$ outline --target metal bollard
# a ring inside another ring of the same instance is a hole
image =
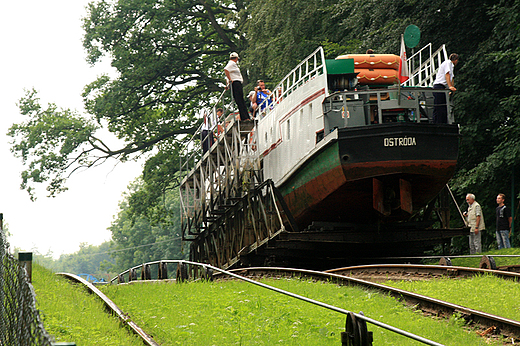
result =
[[[151,270],[149,265],[145,264],[142,265],[141,274],[141,280],[151,280]]]
[[[373,338],[373,332],[367,331],[367,325],[365,321],[356,319],[354,313],[350,312],[347,316],[346,321],[346,325],[345,327],[346,331],[341,333],[341,338],[342,346],[372,346]],[[362,316],[363,314],[361,311],[360,313]]]
[[[158,274],[158,278],[159,280],[163,280],[168,279],[167,263],[165,262],[159,262]]]
[[[29,282],[32,283],[32,260],[33,256],[32,252],[19,252],[18,255],[18,259],[21,267],[25,269],[28,279]]]
[[[213,281],[213,271],[212,269],[205,266],[203,268],[202,275],[202,279],[206,281]]]
[[[448,257],[441,257],[439,261],[439,265],[444,266],[452,266],[452,263],[450,258]]]
[[[178,282],[184,282],[188,280],[189,279],[188,270],[187,264],[186,264],[183,262],[179,262],[177,267],[176,280]]]
[[[479,266],[480,269],[486,269],[497,270],[497,267],[494,258],[491,256],[485,255],[483,256],[482,257]]]
[[[128,281],[130,282],[132,281],[136,281],[137,279],[137,273],[135,269],[131,268],[129,270],[129,274],[128,274],[129,276]]]

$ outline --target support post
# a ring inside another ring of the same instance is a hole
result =
[[[32,283],[32,260],[33,256],[32,252],[19,252],[18,255],[18,259],[21,267],[25,269],[28,279],[29,282]]]
[[[515,168],[514,164],[512,170],[511,175],[511,217],[513,221],[511,221],[511,247],[514,247],[513,243],[515,239],[515,187]]]

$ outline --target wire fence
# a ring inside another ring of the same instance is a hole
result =
[[[26,271],[14,257],[8,251],[9,246],[2,225],[2,214],[0,214],[0,259],[1,263],[0,268],[0,346],[33,346],[31,345],[51,346],[51,339],[45,330],[36,307],[35,293],[33,287],[29,282]]]

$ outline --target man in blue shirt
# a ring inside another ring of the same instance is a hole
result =
[[[262,80],[258,80],[257,83],[257,87],[255,87],[255,93],[251,99],[252,104],[256,104],[258,109],[260,110],[260,113],[265,112],[267,108],[272,106],[272,95],[271,91],[265,88],[265,82]]]

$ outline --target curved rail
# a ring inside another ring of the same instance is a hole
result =
[[[419,309],[429,313],[439,313],[447,316],[456,313],[460,313],[467,322],[471,321],[486,329],[492,327],[499,328],[501,334],[512,337],[520,338],[520,322],[476,310],[418,294],[376,283],[356,278],[345,276],[344,273],[348,273],[354,267],[336,269],[331,271],[323,272],[308,270],[285,268],[269,268],[258,267],[252,268],[235,269],[233,272],[237,272],[243,275],[280,275],[291,276],[298,275],[313,278],[319,280],[333,280],[341,284],[350,285],[354,285],[387,293],[398,299],[403,300]],[[499,272],[500,275],[507,274],[513,274],[512,277],[518,277],[518,273],[511,273],[491,270],[471,268],[463,268],[466,269],[476,269],[467,272],[483,272],[488,273]],[[433,266],[433,269],[439,269],[444,266]],[[451,268],[462,268],[460,267],[443,267],[449,270]]]
[[[176,263],[183,266],[187,264],[204,268],[204,271],[210,270],[221,273],[223,275],[235,278],[294,298],[346,315],[348,324],[349,318],[366,322],[415,340],[427,345],[438,346],[442,346],[442,344],[436,342],[376,320],[360,314],[354,313],[350,311],[318,301],[290,292],[256,281],[241,275],[235,274],[236,271],[242,271],[246,272],[250,270],[260,269],[266,271],[279,270],[283,270],[294,273],[306,273],[309,275],[320,275],[332,277],[344,278],[344,276],[315,271],[281,268],[254,268],[240,269],[229,271],[206,264],[183,260],[165,260],[146,263],[140,266],[134,267],[118,275],[118,277],[112,279],[111,283],[126,273],[131,273],[131,271],[140,267],[143,268],[147,265],[166,263]]]
[[[403,273],[418,275],[457,277],[468,277],[483,274],[490,274],[505,279],[520,280],[520,273],[497,270],[435,265],[406,265],[398,264],[368,265],[333,269],[325,272],[300,269],[273,267],[256,267],[237,269],[227,271],[210,265],[182,260],[165,260],[151,262],[131,268],[110,281],[113,282],[123,275],[139,268],[143,268],[147,265],[166,263],[176,263],[183,266],[186,276],[181,275],[177,272],[177,280],[185,280],[187,275],[186,264],[202,267],[206,276],[208,270],[218,272],[215,277],[228,276],[242,280],[309,302],[311,300],[268,286],[246,278],[243,276],[270,276],[277,275],[292,276],[297,275],[310,278],[329,281],[332,279],[341,284],[355,285],[367,288],[383,291],[420,309],[426,312],[439,313],[446,316],[451,315],[456,312],[462,315],[468,321],[475,323],[483,328],[498,327],[502,335],[520,338],[520,322],[454,304],[361,279],[347,276],[362,272],[371,273],[379,272],[384,274]],[[369,320],[363,315],[354,315],[361,320],[378,325]],[[332,307],[335,311],[343,313],[351,313],[345,310]],[[320,303],[311,301],[323,307],[331,308]],[[385,328],[407,336],[407,334],[398,332],[389,328]]]
[[[143,330],[134,322],[113,302],[97,288],[92,284],[84,279],[76,275],[68,273],[57,273],[57,274],[65,277],[70,280],[73,280],[82,284],[87,287],[90,291],[98,296],[112,312],[118,316],[123,323],[129,327],[136,334],[140,337],[146,345],[153,346],[161,346],[154,341],[152,336],[149,335]]]
[[[470,277],[485,274],[489,274],[503,279],[520,280],[520,273],[507,271],[454,266],[434,265],[399,264],[398,264],[379,264],[375,265],[365,265],[348,267],[333,269],[325,271],[327,273],[331,273],[349,276],[350,275],[358,275],[364,273],[373,275],[374,274],[406,274],[430,276],[463,277]]]

